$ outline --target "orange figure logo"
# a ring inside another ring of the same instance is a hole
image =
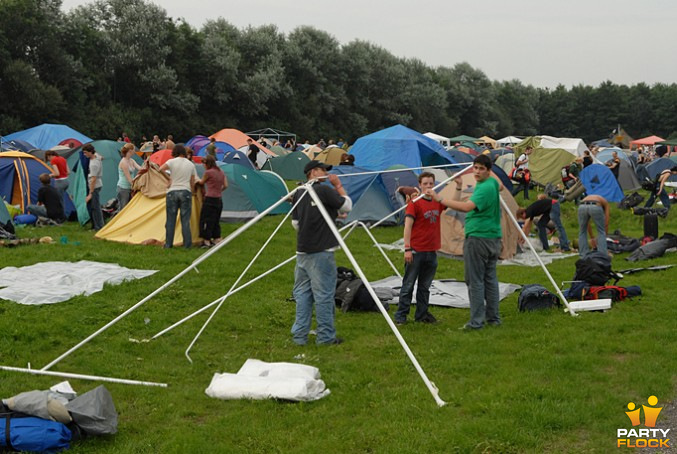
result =
[[[654,407],[658,402],[657,396],[650,396],[647,403],[651,406],[641,405],[644,412],[644,425],[647,427],[655,427],[657,418],[663,407]],[[632,401],[626,406],[630,411],[626,412],[626,414],[629,418],[633,427],[639,425],[640,425],[640,410]]]

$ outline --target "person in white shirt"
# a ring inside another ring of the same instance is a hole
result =
[[[171,248],[173,245],[177,213],[180,211],[181,224],[184,248],[190,248],[192,244],[190,225],[190,221],[192,206],[192,194],[197,174],[194,164],[186,158],[187,154],[185,147],[182,145],[175,145],[172,151],[173,158],[164,163],[159,170],[164,171],[169,171],[170,177],[166,198],[166,233],[165,248]]]

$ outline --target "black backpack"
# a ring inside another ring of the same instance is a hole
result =
[[[612,271],[611,260],[607,254],[598,251],[594,251],[589,253],[584,257],[580,259],[575,263],[576,271],[573,281],[584,281],[591,285],[600,286],[605,285],[610,279],[615,279],[614,285],[620,278],[617,274]]]
[[[607,242],[607,248],[610,252],[614,253],[631,252],[635,250],[640,247],[640,243],[639,239],[630,237],[624,235],[618,234],[614,234],[612,235],[608,235],[606,240]]]
[[[633,192],[633,193],[626,196],[618,203],[618,208],[623,209],[629,209],[637,206],[644,200],[644,196],[643,196],[637,192]]]
[[[530,284],[523,287],[518,298],[518,308],[520,312],[546,309],[550,309],[561,305],[559,297],[553,294],[540,284]]]

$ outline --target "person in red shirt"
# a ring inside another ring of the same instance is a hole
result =
[[[45,154],[45,159],[52,169],[50,175],[54,180],[54,186],[58,191],[63,202],[64,194],[69,186],[68,177],[69,171],[66,159],[60,156],[54,150],[48,150]]]
[[[206,170],[203,177],[196,183],[204,188],[204,199],[200,215],[200,236],[203,240],[202,247],[208,248],[218,243],[221,239],[220,218],[223,206],[222,197],[222,192],[227,189],[228,185],[227,179],[224,173],[218,166],[214,157],[209,154],[202,160]]]
[[[427,195],[415,202],[409,202],[405,210],[404,241],[405,251],[404,255],[405,263],[405,272],[399,298],[398,309],[394,316],[395,323],[401,325],[406,323],[406,318],[409,313],[412,300],[414,285],[417,281],[415,321],[425,323],[436,323],[437,319],[428,311],[430,289],[437,267],[437,250],[441,248],[440,217],[446,206]],[[435,183],[434,174],[425,171],[418,178],[420,188],[422,193],[434,187]]]

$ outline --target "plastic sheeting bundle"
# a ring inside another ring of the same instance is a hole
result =
[[[281,362],[277,363],[268,363],[254,359],[248,359],[236,374],[226,373],[221,374],[215,373],[209,386],[205,391],[208,396],[220,399],[252,399],[259,400],[273,398],[294,401],[313,401],[324,397],[330,393],[321,379],[319,369],[307,365]]]

